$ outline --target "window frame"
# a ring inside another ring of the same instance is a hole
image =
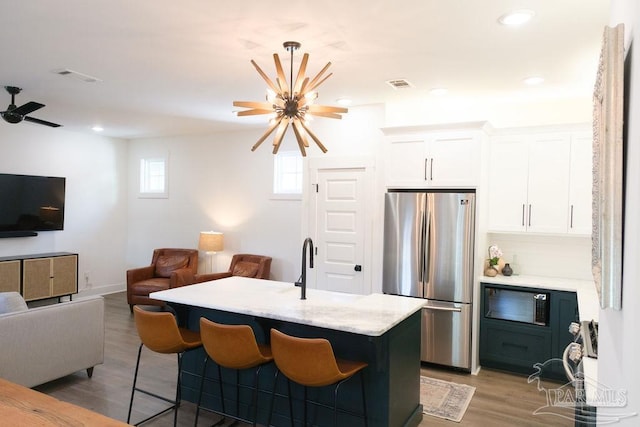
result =
[[[273,170],[272,199],[279,200],[301,200],[303,195],[304,167],[303,158],[298,150],[288,150],[286,151],[281,151],[274,155]],[[297,188],[283,186],[283,182],[286,174],[296,174]],[[286,159],[292,159],[293,157],[296,160],[295,171],[290,170],[286,170],[284,163]]]
[[[138,198],[150,198],[154,199],[161,198],[169,198],[169,191],[168,187],[169,183],[168,164],[168,156],[149,156],[140,158],[139,167]],[[149,181],[153,178],[150,168],[152,163],[159,163],[162,162],[162,174],[158,174],[162,179],[162,191],[156,191],[152,189]]]

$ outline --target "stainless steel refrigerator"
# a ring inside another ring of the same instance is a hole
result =
[[[471,333],[475,220],[475,193],[471,191],[450,192],[438,191],[398,191],[388,191],[385,197],[383,287],[385,293],[426,299],[422,317],[421,357],[422,361],[471,370]]]

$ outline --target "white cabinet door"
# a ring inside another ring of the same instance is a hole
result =
[[[387,146],[387,153],[385,165],[386,169],[387,183],[388,187],[400,187],[423,186],[427,183],[426,166],[426,158],[425,153],[426,141],[424,137],[420,135],[415,136],[395,137],[389,140]]]
[[[466,133],[453,133],[437,134],[428,139],[427,152],[427,176],[430,185],[441,187],[463,187],[468,186],[475,187],[478,183],[481,140],[476,134]]]
[[[590,235],[592,231],[592,162],[593,158],[592,139],[592,135],[588,134],[573,136],[571,142],[570,176],[569,199],[569,217],[568,221],[569,225],[568,232],[572,234]]]
[[[489,198],[489,230],[493,231],[516,232],[526,231],[525,209],[527,205],[528,165],[528,142],[521,136],[512,137],[496,138],[492,141],[490,153],[489,186],[488,190]]]
[[[448,132],[419,133],[414,135],[399,135],[388,139],[385,163],[386,167],[387,187],[434,188],[454,188],[473,187],[477,186],[480,169],[479,165],[482,140],[480,132]]]
[[[567,233],[567,220],[569,184],[570,143],[569,134],[535,136],[529,144],[528,197],[528,204],[526,208],[526,223],[527,231],[545,233]]]

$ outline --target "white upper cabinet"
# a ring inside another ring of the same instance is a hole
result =
[[[571,145],[570,181],[569,194],[569,226],[568,230],[570,234],[590,235],[592,232],[592,185],[593,175],[592,171],[593,155],[593,149],[592,144],[593,138],[591,134],[580,134],[572,136]]]
[[[519,232],[526,230],[526,207],[528,203],[528,142],[522,137],[506,137],[492,139],[490,152],[489,181],[488,193],[489,197],[489,230],[494,231]]]
[[[480,170],[480,154],[485,135],[484,131],[476,129],[452,130],[437,130],[429,131],[427,126],[422,128],[384,129],[387,136],[385,163],[387,187],[402,188],[472,188],[478,185]]]
[[[527,231],[545,233],[567,233],[567,219],[569,179],[570,142],[569,135],[535,135],[529,144],[528,191],[528,199],[526,209],[526,223]]]
[[[511,135],[494,137],[491,142],[489,177],[489,231],[504,232],[526,232],[550,234],[589,234],[591,229],[591,139],[585,135],[578,137],[568,132],[539,133]]]

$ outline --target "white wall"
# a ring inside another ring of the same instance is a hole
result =
[[[252,253],[273,256],[272,278],[276,280],[295,281],[300,273],[301,248],[303,240],[303,216],[308,214],[301,200],[280,200],[272,198],[273,169],[272,136],[254,152],[249,151],[266,126],[245,131],[221,133],[205,136],[186,136],[135,140],[129,142],[129,192],[127,221],[129,225],[127,259],[128,267],[148,265],[153,249],[159,247],[178,247],[197,248],[199,232],[205,230],[222,231],[225,235],[225,249],[214,258],[214,271],[225,271],[234,253]],[[375,155],[379,150],[382,134],[379,130],[383,115],[382,106],[353,108],[342,120],[319,119],[313,123],[314,132],[328,149],[325,155],[310,141],[309,157],[317,156],[336,157],[358,155]],[[169,199],[142,199],[137,197],[139,158],[169,154]],[[289,130],[280,150],[298,150],[293,133]],[[203,270],[206,259],[201,253],[199,270]]]
[[[148,265],[154,248],[165,247],[197,248],[200,231],[212,230],[224,233],[225,250],[214,257],[214,271],[226,271],[232,255],[236,253],[253,253],[273,256],[272,278],[282,280],[292,280],[294,275],[294,262],[300,243],[300,201],[271,200],[273,165],[269,142],[253,153],[249,150],[263,130],[253,130],[202,136],[187,136],[130,141],[129,154],[129,193],[127,263],[129,267]],[[167,153],[169,157],[169,197],[165,199],[143,199],[137,197],[139,158]],[[201,254],[201,271],[208,260]]]
[[[640,113],[640,54],[635,37],[640,34],[640,9],[636,0],[612,0],[610,25],[614,26],[622,21],[625,25],[625,50],[630,61],[630,72],[624,77],[629,77],[625,85],[629,87],[628,94],[628,133],[626,137],[626,179],[623,278],[622,311],[601,310],[599,320],[598,382],[615,390],[626,390],[628,406],[624,408],[615,408],[612,412],[636,413],[634,417],[623,420],[617,426],[638,426],[640,412],[640,369],[638,365],[640,358],[640,335],[637,330],[640,320],[640,311],[637,306],[640,296],[640,266],[638,259],[640,247],[640,177],[640,122],[637,118]],[[598,409],[600,415],[607,413],[608,409]]]
[[[79,287],[81,291],[100,293],[122,288],[124,281],[124,252],[126,248],[126,204],[127,176],[126,161],[127,157],[126,142],[122,140],[67,132],[62,128],[55,129],[23,123],[15,126],[0,121],[0,172],[9,173],[66,177],[66,198],[64,231],[39,232],[38,237],[0,238],[0,256],[18,255],[62,251],[79,253]],[[91,289],[87,289],[87,284],[84,278],[85,271],[89,273]]]

